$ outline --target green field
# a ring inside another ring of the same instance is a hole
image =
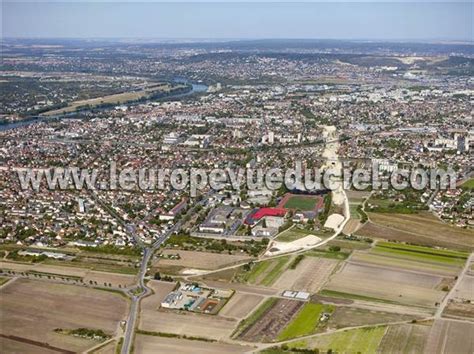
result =
[[[317,331],[318,326],[321,322],[319,320],[323,312],[332,313],[334,309],[334,307],[330,305],[326,305],[310,303],[307,303],[301,310],[297,315],[284,329],[278,336],[278,340],[281,341],[301,336],[308,335],[313,333]]]
[[[318,349],[326,352],[330,350],[337,353],[363,353],[365,354],[376,353],[384,335],[386,330],[386,326],[379,326],[381,327],[376,327],[357,329],[338,332],[332,334],[324,335],[311,339],[305,341],[306,348]],[[302,344],[301,342],[296,342],[295,347],[301,348]],[[292,347],[291,342],[288,346]]]
[[[461,187],[465,189],[474,189],[474,178],[472,178],[462,184]]]
[[[0,277],[0,286],[6,283],[11,279],[7,277]]]
[[[287,209],[295,209],[303,211],[310,211],[314,210],[317,204],[318,198],[316,198],[305,196],[293,196],[288,199],[288,200],[284,205],[283,207]]]
[[[448,264],[453,265],[463,265],[468,257],[469,253],[451,250],[436,249],[428,247],[418,246],[386,242],[378,242],[371,252],[378,254],[384,254],[403,257],[408,259],[422,261]]]
[[[314,249],[303,253],[307,256],[318,257],[341,260],[347,259],[349,257],[350,253],[343,252],[329,251],[317,249]]]
[[[248,283],[258,285],[270,286],[283,272],[290,258],[291,257],[287,256],[268,260],[254,264],[250,270],[246,272],[242,268],[242,272],[237,276],[237,280]]]
[[[311,231],[294,227],[293,228],[286,230],[282,233],[278,235],[276,239],[281,242],[291,242],[312,234]]]

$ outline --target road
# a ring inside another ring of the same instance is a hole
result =
[[[471,253],[467,260],[463,269],[461,273],[459,274],[457,279],[454,285],[449,292],[444,298],[437,310],[435,316],[435,318],[441,318],[443,312],[447,305],[448,305],[449,301],[455,294],[463,279],[466,273],[469,271],[471,264],[474,260],[474,253]]]
[[[136,325],[136,321],[138,314],[141,299],[151,294],[152,290],[145,285],[145,278],[147,271],[149,261],[156,250],[174,233],[180,230],[186,217],[194,212],[197,207],[206,204],[208,200],[215,192],[211,191],[204,195],[202,200],[197,203],[191,208],[187,212],[179,221],[149,247],[145,246],[143,242],[135,235],[133,225],[128,225],[126,229],[143,249],[143,255],[139,272],[137,276],[137,285],[134,290],[142,289],[142,293],[137,293],[132,290],[128,293],[131,297],[131,304],[128,319],[126,325],[124,336],[124,340],[122,345],[121,354],[126,354],[130,353],[133,342],[133,336]]]

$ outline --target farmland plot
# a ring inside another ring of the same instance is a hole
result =
[[[374,325],[384,323],[403,321],[408,321],[413,319],[423,317],[421,316],[416,316],[397,313],[372,310],[352,307],[341,306],[336,308],[328,323],[329,327],[338,329],[348,327],[366,325]]]
[[[224,339],[229,337],[237,323],[235,319],[224,318],[219,316],[199,314],[187,312],[168,311],[166,310],[153,311],[145,310],[141,312],[139,328],[144,331],[170,333],[180,335],[195,336],[218,340]]]
[[[305,339],[303,343],[299,342],[294,343],[299,347],[303,346],[303,347],[311,349],[318,349],[325,352],[330,349],[334,352],[339,353],[356,353],[358,352],[366,354],[376,353],[382,339],[386,331],[386,327],[383,326],[379,327],[356,329],[338,332],[330,334],[326,334],[309,339]],[[291,342],[288,346],[292,347]]]
[[[445,292],[435,290],[436,286],[441,282],[443,278],[438,276],[423,274],[419,274],[393,269],[382,268],[365,265],[353,264],[346,264],[342,271],[332,276],[325,289],[332,291],[391,301],[409,305],[425,307],[434,307],[436,302],[440,302],[445,295]]]
[[[388,255],[360,252],[354,252],[351,258],[351,262],[358,263],[368,264],[376,266],[380,266],[397,268],[415,271],[421,271],[425,273],[430,273],[434,275],[450,276],[454,276],[458,274],[460,270],[460,267],[454,266],[448,264],[430,263],[408,259],[401,257],[395,257]]]
[[[282,290],[293,290],[306,291],[312,293],[319,291],[335,268],[338,263],[338,260],[324,258],[312,257],[305,257],[298,265],[295,269],[287,269],[274,284],[273,287]]]
[[[126,317],[127,302],[122,296],[112,293],[78,286],[52,283],[23,279],[18,279],[1,288],[0,294],[2,304],[0,311],[0,328],[3,335],[20,337],[19,342],[23,339],[47,344],[59,348],[75,351],[83,351],[99,343],[95,341],[53,332],[56,328],[71,329],[85,328],[100,329],[112,336],[117,332],[119,321]]]
[[[239,293],[238,291],[228,302],[220,312],[220,316],[231,317],[241,319],[247,317],[260,303],[263,299],[263,297],[258,295]]]
[[[474,353],[474,342],[470,334],[474,333],[474,323],[458,322],[440,319],[442,320],[436,320],[431,329],[427,342],[424,353],[429,354],[447,354],[470,353]]]
[[[426,345],[426,343],[430,330],[430,326],[426,325],[402,324],[404,325],[389,326],[387,331],[383,338],[381,343],[378,349],[378,353],[382,354],[387,353],[398,353],[415,354],[422,353]]]
[[[251,259],[249,256],[243,255],[234,255],[205,252],[178,250],[165,250],[161,252],[165,255],[171,255],[179,254],[180,259],[174,259],[160,258],[154,266],[177,266],[187,268],[187,267],[199,269],[210,270],[218,269],[224,266],[247,261]]]
[[[268,342],[274,340],[282,329],[287,325],[304,304],[304,302],[292,300],[280,299],[273,303],[271,307],[264,312],[256,321],[242,332],[239,337],[240,339],[252,342],[264,341]]]
[[[244,353],[251,349],[248,347],[238,345],[221,343],[212,343],[200,341],[152,336],[137,334],[135,342],[135,353],[140,354],[169,353],[187,354],[191,353],[195,354],[199,354]]]

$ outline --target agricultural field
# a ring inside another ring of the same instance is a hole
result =
[[[287,325],[303,306],[305,303],[301,301],[281,299],[271,298],[265,302],[253,313],[239,325],[238,338],[245,341],[254,342],[267,342],[275,340],[278,336],[281,330]]]
[[[289,265],[291,257],[290,256],[282,257],[271,259],[256,263],[250,265],[250,269],[246,266],[240,267],[238,272],[235,277],[236,281],[249,284],[267,286],[271,286]]]
[[[474,353],[474,341],[466,338],[467,335],[474,333],[474,323],[449,321],[451,320],[440,319],[435,321],[430,331],[425,349],[425,353],[435,354],[452,353]]]
[[[294,342],[287,344],[291,348],[299,348],[318,349],[325,352],[332,349],[332,352],[343,353],[356,353],[360,352],[365,354],[376,353],[387,328],[383,325],[378,327],[373,327],[341,331]]]
[[[13,336],[15,343],[8,342],[8,346],[13,346],[18,348],[17,352],[26,353],[32,346],[41,346],[48,345],[54,348],[76,352],[81,352],[101,343],[97,341],[55,332],[57,328],[71,330],[80,328],[99,329],[112,337],[119,331],[119,322],[126,318],[128,302],[121,295],[106,291],[97,290],[78,286],[43,282],[25,279],[18,279],[1,288],[0,293],[2,300],[2,305],[0,309],[0,327],[3,341],[4,336]]]
[[[418,273],[409,272],[401,270],[377,267],[369,265],[346,263],[342,270],[332,276],[320,295],[338,296],[362,300],[375,301],[379,300],[391,303],[398,303],[407,305],[434,308],[436,303],[440,302],[447,293],[437,289],[438,285],[444,280],[440,276]]]
[[[474,303],[467,303],[452,301],[454,302],[449,303],[447,307],[445,308],[443,312],[443,316],[449,318],[470,319],[474,319]]]
[[[189,336],[206,338],[216,340],[221,340],[229,337],[237,324],[235,319],[226,318],[216,315],[210,315],[200,314],[182,311],[166,310],[162,309],[158,310],[143,307],[140,314],[139,325],[139,329],[145,331],[167,333],[183,336]]]
[[[201,354],[244,353],[252,349],[249,347],[232,344],[213,342],[208,342],[196,340],[190,340],[138,334],[137,333],[134,345],[134,352],[138,354],[170,353],[190,353]]]
[[[282,290],[290,290],[305,291],[311,293],[316,293],[325,283],[336,267],[339,262],[334,259],[332,259],[308,256],[305,256],[297,265],[295,269],[291,269],[291,267],[285,270],[273,285],[273,287]]]
[[[26,263],[8,262],[0,261],[0,268],[4,271],[10,270],[16,272],[29,273],[31,277],[44,278],[64,278],[73,281],[78,281],[82,280],[84,283],[97,282],[98,285],[110,284],[115,287],[126,287],[134,284],[135,275],[133,275],[95,271],[85,268],[81,268],[70,266],[63,266],[38,263]]]
[[[396,243],[383,242],[379,241],[371,249],[366,252],[354,252],[350,262],[368,264],[375,266],[405,269],[405,270],[416,271],[450,277],[456,276],[460,271],[464,265],[468,257],[468,253],[464,252],[411,245]]]
[[[378,311],[374,309],[367,309],[344,306],[337,306],[334,311],[328,322],[328,328],[333,328],[338,329],[348,327],[366,325],[375,325],[383,323],[402,321],[407,321],[419,318],[422,316],[417,316],[402,314],[395,312]]]
[[[116,354],[117,343],[119,343],[115,340],[112,340],[110,341],[104,345],[92,351],[93,354]]]
[[[257,308],[262,301],[264,297],[258,295],[236,292],[220,312],[220,316],[242,319],[248,316],[253,310]]]
[[[183,269],[188,268],[208,270],[214,270],[225,266],[239,263],[251,260],[252,258],[247,255],[233,255],[216,253],[193,251],[189,251],[181,250],[177,251],[165,250],[161,253],[165,256],[154,259],[153,266],[158,268],[158,270],[164,269],[165,270],[170,268],[170,267]],[[174,256],[179,254],[179,259],[171,259],[165,257]]]
[[[326,305],[314,303],[306,303],[293,319],[279,334],[277,339],[280,341],[286,340],[315,333],[323,327],[326,322],[320,321],[321,316],[324,312],[329,314],[334,311],[334,307],[331,305]]]
[[[450,250],[445,250],[419,246],[385,242],[378,242],[371,252],[378,254],[389,255],[395,257],[424,262],[434,263],[438,263],[461,267],[464,265],[470,253]]]
[[[442,222],[429,213],[423,212],[424,213],[412,214],[369,213],[370,222],[364,225],[361,229],[357,231],[357,235],[373,238],[378,238],[427,246],[436,246],[459,250],[474,250],[474,234],[472,231],[449,225]]]
[[[354,252],[351,258],[351,262],[358,263],[369,264],[375,266],[394,268],[416,271],[421,271],[437,275],[449,277],[454,277],[459,273],[460,269],[459,267],[443,264],[439,264],[427,262],[410,260],[402,257],[394,257],[393,255],[385,254],[377,254],[369,252]]]
[[[378,353],[400,353],[415,354],[422,353],[426,345],[426,343],[430,330],[430,325],[426,324],[403,324],[401,325],[389,326],[386,333],[383,338],[378,349]]]
[[[59,348],[53,347],[49,347],[45,344],[41,342],[30,341],[22,339],[18,337],[8,338],[0,334],[0,347],[4,353],[32,354],[39,354],[37,353],[46,354],[57,354],[59,350],[64,352],[62,353],[75,353],[69,351],[63,350]]]

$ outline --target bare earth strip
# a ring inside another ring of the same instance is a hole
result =
[[[219,315],[227,317],[231,317],[241,319],[247,317],[254,309],[258,307],[260,303],[263,299],[263,296],[256,295],[250,294],[236,293],[234,295],[220,312]]]
[[[441,319],[442,320],[436,320],[431,329],[424,353],[427,354],[449,354],[472,353],[474,352],[474,342],[471,334],[474,333],[474,323],[467,323],[450,321]]]
[[[77,286],[52,283],[23,279],[18,280],[1,289],[0,328],[3,335],[12,335],[48,344],[52,346],[73,351],[83,351],[97,344],[97,342],[67,335],[55,333],[54,329],[58,328],[69,329],[85,328],[100,329],[111,335],[115,335],[118,328],[119,321],[124,319],[126,315],[127,303],[123,297],[114,293]]]
[[[426,325],[422,325],[402,324],[404,325],[390,326],[388,329],[382,340],[377,352],[381,354],[387,354],[385,353],[394,354],[402,353],[411,354],[418,354],[423,352],[430,330],[430,326]]]
[[[225,318],[219,316],[190,313],[179,313],[171,310],[169,311],[162,310],[158,311],[145,311],[141,312],[139,328],[142,330],[156,332],[171,333],[180,335],[195,336],[213,339],[217,340],[221,340],[229,337],[237,324],[237,320]]]
[[[433,289],[439,284],[443,278],[436,276],[421,274],[417,274],[394,270],[384,269],[376,267],[351,264],[346,264],[342,271],[332,276],[326,288],[330,290],[377,298],[409,305],[429,307],[434,307],[436,302],[440,302],[446,293]]]
[[[224,266],[246,261],[252,259],[245,255],[232,255],[215,253],[178,250],[180,251],[172,250],[164,250],[163,254],[173,254],[179,253],[181,258],[176,260],[172,259],[160,258],[157,265],[189,267],[198,269],[213,270],[218,269]]]
[[[474,276],[466,275],[465,275],[462,280],[459,287],[457,288],[455,293],[452,295],[456,298],[462,300],[469,300],[472,304],[474,301]]]
[[[279,278],[272,287],[282,290],[295,290],[306,291],[312,293],[316,293],[324,284],[338,263],[337,260],[313,257],[305,257],[295,269],[287,269]]]
[[[187,354],[191,353],[198,354],[244,353],[250,350],[250,347],[223,343],[211,343],[193,340],[189,340],[151,336],[138,334],[135,341],[135,353],[140,354],[170,353]]]
[[[357,231],[362,225],[360,221],[356,219],[352,219],[352,217],[347,223],[344,228],[343,231],[344,234],[349,235]]]
[[[464,250],[471,248],[465,245],[434,237],[430,237],[411,232],[407,232],[397,229],[375,224],[371,222],[368,222],[356,232],[357,235],[365,237],[376,238],[381,238],[386,240],[404,242],[416,244],[424,246],[434,246]]]

